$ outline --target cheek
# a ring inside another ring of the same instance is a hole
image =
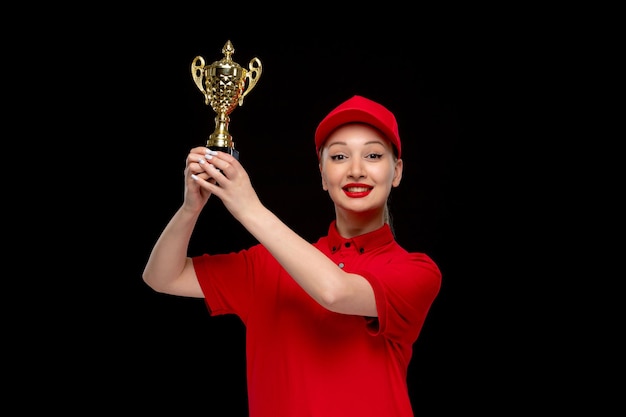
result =
[[[369,175],[379,183],[393,183],[395,176],[395,171],[393,167],[389,168],[387,167],[377,166],[369,172]]]
[[[336,172],[330,171],[323,169],[321,172],[322,183],[324,190],[328,191],[329,188],[332,188],[333,184],[339,183],[338,182],[337,177],[338,177]]]
[[[323,177],[326,181],[332,182],[334,178],[336,178],[339,174],[338,169],[337,171],[336,167],[330,166],[332,167],[325,166],[321,171],[321,173]]]

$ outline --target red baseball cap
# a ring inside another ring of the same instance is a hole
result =
[[[321,147],[329,135],[338,127],[348,123],[356,122],[360,122],[368,124],[380,130],[384,135],[395,147],[397,151],[397,157],[400,158],[401,154],[401,143],[398,131],[398,126],[394,114],[385,107],[378,103],[361,96],[356,95],[341,104],[329,113],[319,124],[315,133],[315,141],[316,151],[318,154]]]

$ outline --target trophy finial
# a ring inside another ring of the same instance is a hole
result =
[[[222,52],[224,55],[226,59],[226,61],[231,62],[232,60],[231,56],[235,51],[233,45],[229,39],[224,46],[222,50]]]

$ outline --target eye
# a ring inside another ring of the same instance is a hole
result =
[[[367,155],[366,158],[371,159],[381,159],[383,155],[381,154],[375,153],[371,153]]]
[[[336,161],[345,159],[345,156],[340,154],[336,155],[332,155],[330,156],[331,160]]]

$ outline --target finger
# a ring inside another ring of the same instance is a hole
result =
[[[186,166],[193,162],[197,162],[199,158],[203,157],[207,155],[215,153],[206,147],[199,146],[201,147],[196,147],[190,150],[190,151],[186,158],[185,162]]]
[[[214,162],[215,158],[208,163],[203,164],[202,166],[204,170],[211,178],[215,180],[216,183],[224,183],[228,178],[222,170],[222,169],[217,167]],[[223,162],[217,162],[221,165],[223,165]]]
[[[212,193],[219,190],[220,185],[215,177],[220,175],[225,181],[225,178],[217,168],[211,167],[207,170],[212,171],[217,175],[212,175],[206,172],[198,174],[191,174],[188,178],[189,180],[197,183],[201,187]]]
[[[209,181],[214,180],[210,175],[205,172],[200,172],[202,173],[193,174],[196,178],[200,178],[206,181]]]
[[[218,151],[213,153],[213,155],[215,155],[219,158],[229,163],[233,164],[237,160],[234,156],[229,153],[228,153],[222,151]]]
[[[195,147],[190,150],[190,153],[200,154],[201,155],[207,152],[208,148],[204,146],[197,146],[199,147]]]
[[[216,152],[203,148],[206,150],[201,154],[190,154],[189,159],[190,166],[199,170],[193,173],[204,172],[208,162],[213,159]]]
[[[185,168],[183,174],[183,175],[194,174],[200,174],[205,173],[205,171],[201,163],[199,162],[190,162]]]
[[[237,167],[238,163],[237,159],[230,154],[219,151],[211,160],[210,158],[210,163],[223,173],[226,178],[233,178],[237,171]]]

